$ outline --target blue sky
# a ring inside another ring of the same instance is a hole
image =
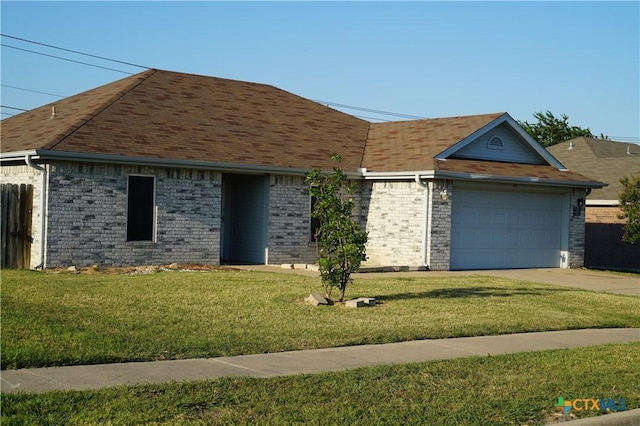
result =
[[[567,114],[571,123],[622,140],[640,142],[640,2],[146,2],[0,2],[2,34],[154,68],[270,84],[310,99],[430,118],[507,111],[517,120],[533,121],[533,112],[549,110],[556,115]],[[58,97],[30,92],[25,89],[67,96],[140,72],[141,68],[86,57],[2,36],[1,63],[1,105],[28,109],[55,101]],[[124,73],[91,67],[17,50],[8,46],[26,49],[120,70]],[[343,108],[350,114],[393,121],[397,117]],[[4,108],[2,118],[20,111]]]

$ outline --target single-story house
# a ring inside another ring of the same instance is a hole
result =
[[[437,270],[583,266],[584,247],[584,203],[587,191],[603,187],[602,183],[569,170],[527,134],[508,113],[502,113],[382,123],[371,123],[269,85],[157,70],[150,70],[2,120],[1,183],[33,185],[30,267],[188,263],[215,264],[233,262],[264,264],[314,263],[317,259],[311,231],[310,204],[304,174],[312,168],[330,170],[336,165],[330,158],[334,152],[342,156],[341,168],[358,184],[357,216],[369,235],[366,266],[406,266]]]
[[[550,147],[547,149],[565,165],[572,170],[590,177],[596,180],[608,183],[606,187],[593,189],[586,201],[585,251],[584,266],[592,267],[640,270],[640,244],[632,244],[622,241],[624,220],[620,219],[619,196],[623,189],[620,179],[624,176],[635,176],[640,174],[640,146],[635,144],[592,138],[578,137]]]

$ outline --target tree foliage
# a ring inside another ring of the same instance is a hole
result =
[[[584,128],[569,125],[569,117],[563,113],[560,118],[553,115],[549,110],[545,112],[538,112],[534,113],[534,117],[538,122],[531,123],[524,121],[519,121],[520,126],[531,136],[539,142],[542,146],[547,147],[560,143],[573,138],[582,136],[592,138],[597,137],[592,134],[589,128]],[[609,138],[601,133],[600,138],[605,139]]]
[[[349,184],[345,173],[338,167],[334,167],[332,174],[326,174],[316,168],[306,174],[306,182],[309,186],[309,191],[315,202],[312,216],[319,219],[320,225],[316,234],[319,256],[319,267],[322,281],[326,296],[330,299],[332,288],[338,288],[340,292],[339,301],[343,302],[347,285],[351,282],[351,274],[358,270],[365,255],[365,245],[367,241],[367,233],[361,230],[359,224],[353,220],[352,215],[354,204],[353,195],[356,189],[355,184]],[[334,154],[331,158],[340,162],[340,155]]]
[[[618,217],[626,220],[624,227],[623,241],[631,243],[637,243],[640,239],[640,173],[635,176],[626,176],[620,179],[623,189],[620,195],[620,208],[622,212]]]

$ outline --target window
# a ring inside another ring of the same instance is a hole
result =
[[[317,242],[317,233],[320,228],[320,219],[312,216],[310,218],[310,242]],[[310,199],[310,213],[312,213],[315,208],[316,198],[312,196]]]
[[[148,176],[129,176],[128,181],[127,227],[127,241],[154,241],[155,207],[155,178]]]

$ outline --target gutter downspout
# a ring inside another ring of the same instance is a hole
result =
[[[34,269],[44,269],[45,241],[45,207],[46,173],[46,168],[38,165],[32,162],[31,158],[31,154],[26,154],[25,159],[26,165],[30,167],[41,172],[42,180],[40,197],[41,207],[40,242],[40,263]]]
[[[423,182],[421,179],[419,174],[415,174],[415,182],[421,187],[425,189],[425,197],[424,212],[425,222],[423,228],[423,235],[422,260],[422,264],[428,271],[430,262],[431,222],[431,202],[433,187],[432,182]]]

